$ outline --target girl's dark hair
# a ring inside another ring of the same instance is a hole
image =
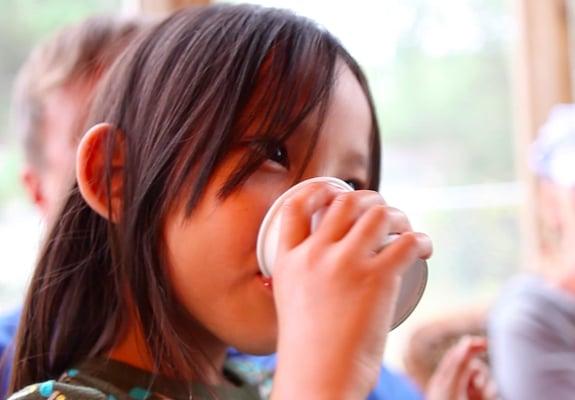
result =
[[[162,229],[167,212],[182,193],[189,193],[186,212],[192,212],[214,171],[230,152],[240,145],[240,139],[248,127],[264,148],[269,140],[284,142],[312,112],[320,112],[307,158],[311,157],[335,82],[337,63],[345,64],[359,81],[368,99],[372,115],[372,126],[369,188],[377,190],[380,167],[380,148],[378,127],[366,80],[358,65],[334,37],[311,21],[286,11],[249,6],[220,6],[179,11],[154,28],[133,45],[111,70],[99,90],[89,123],[110,122],[122,137],[120,141],[108,134],[106,183],[110,194],[111,161],[116,143],[124,147],[123,202],[120,222],[112,224],[94,212],[85,202],[75,185],[67,198],[57,223],[52,228],[42,250],[27,296],[20,328],[11,388],[18,389],[33,382],[56,378],[66,369],[87,358],[105,355],[115,343],[123,328],[123,323],[135,314],[141,324],[156,370],[174,377],[203,376],[199,366],[203,353],[190,342],[186,328],[193,319],[178,301],[168,279]],[[224,197],[238,189],[263,161],[263,148],[253,148],[221,188],[220,195]]]

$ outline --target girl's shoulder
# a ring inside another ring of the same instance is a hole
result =
[[[106,395],[99,390],[92,387],[89,387],[49,380],[49,381],[28,386],[9,397],[8,400],[74,400],[78,399],[87,400],[115,400],[115,397]]]

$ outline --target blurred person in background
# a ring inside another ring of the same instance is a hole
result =
[[[109,17],[92,17],[78,24],[63,29],[34,49],[20,70],[15,84],[13,111],[17,132],[23,139],[25,154],[25,162],[22,172],[22,180],[27,192],[49,227],[58,211],[60,201],[72,178],[76,147],[89,107],[94,87],[105,72],[142,28],[142,23],[133,19],[127,20]]]
[[[575,395],[575,105],[557,105],[552,111],[549,118],[540,130],[539,135],[532,147],[531,167],[538,177],[542,196],[541,209],[549,225],[544,233],[548,243],[545,260],[550,264],[540,266],[539,271],[561,271],[548,276],[524,275],[513,279],[503,291],[489,318],[488,332],[490,341],[490,357],[503,400],[552,399],[556,400],[573,399]]]
[[[411,377],[421,390],[427,394],[427,399],[494,399],[498,398],[496,385],[491,375],[486,355],[487,349],[485,313],[483,310],[469,310],[455,311],[438,319],[432,319],[417,326],[409,336],[404,354],[404,362],[407,374]],[[448,393],[452,397],[445,397]]]

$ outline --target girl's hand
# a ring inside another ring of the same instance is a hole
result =
[[[427,236],[411,232],[410,224],[403,213],[387,206],[379,194],[371,191],[340,192],[320,183],[304,187],[287,200],[282,207],[282,222],[279,248],[273,272],[273,287],[278,317],[278,365],[273,392],[273,399],[311,398],[316,399],[364,399],[376,382],[381,365],[386,336],[390,326],[399,289],[401,271],[418,258],[429,258],[433,249]],[[312,214],[329,205],[316,231],[311,233]],[[380,252],[381,244],[389,233],[402,233],[400,237]]]
[[[485,353],[487,345],[486,339],[477,337],[464,337],[443,356],[435,372],[428,383],[426,396],[426,400],[494,400],[498,398],[496,387],[494,381],[491,376],[488,367],[478,356]]]

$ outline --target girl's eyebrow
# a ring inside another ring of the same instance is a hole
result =
[[[349,152],[344,156],[342,160],[344,165],[354,168],[360,168],[363,170],[368,170],[368,159],[365,154],[353,152]]]

